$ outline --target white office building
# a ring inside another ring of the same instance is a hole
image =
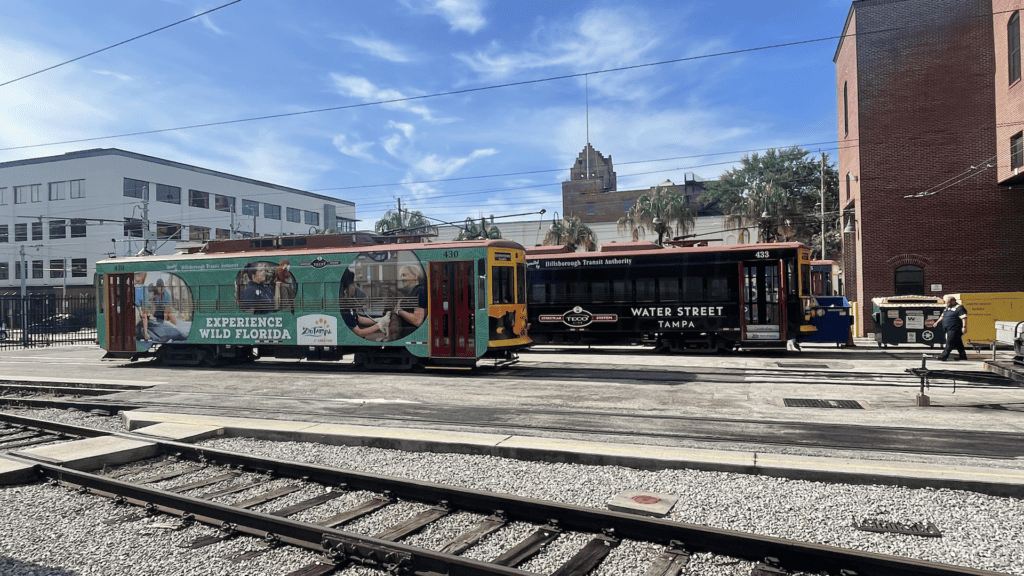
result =
[[[145,249],[155,254],[173,254],[178,243],[267,235],[302,234],[323,230],[355,231],[355,203],[292,188],[117,149],[93,149],[59,155],[0,163],[0,295],[20,292],[23,276],[31,292],[91,285],[96,260],[136,254]]]

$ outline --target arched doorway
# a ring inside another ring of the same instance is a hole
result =
[[[905,265],[897,268],[894,273],[895,295],[925,295],[925,283],[924,270],[922,267],[914,265]]]

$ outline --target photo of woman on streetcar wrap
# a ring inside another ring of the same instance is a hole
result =
[[[378,342],[391,342],[405,340],[425,323],[427,316],[427,292],[424,269],[412,251],[361,252],[343,273],[339,291],[339,311],[345,325],[356,335],[363,339]]]
[[[136,323],[136,341],[149,345],[186,340],[191,329],[194,306],[191,292],[183,279],[177,275],[166,272],[135,272],[134,277],[135,294],[134,299]]]
[[[282,306],[282,296],[283,282],[277,281],[277,265],[271,262],[262,261],[248,262],[235,278],[235,291],[240,310],[252,314],[268,314],[280,310]]]

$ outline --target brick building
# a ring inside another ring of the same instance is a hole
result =
[[[639,197],[650,192],[650,188],[621,191],[617,190],[617,179],[613,166],[612,157],[603,155],[588,143],[581,152],[570,171],[570,179],[562,183],[562,206],[566,217],[577,216],[583,223],[590,224],[615,222],[624,215]],[[704,190],[704,184],[693,174],[684,174],[684,183],[680,184],[667,180],[656,186],[670,189],[685,195],[690,203],[697,207],[699,216],[721,216],[721,211],[705,210],[697,204],[697,199]]]
[[[942,295],[946,293],[1024,291],[1024,249],[1020,238],[1024,225],[1024,191],[1012,188],[1010,140],[1022,127],[1020,80],[1009,87],[1007,32],[1010,13],[993,13],[993,0],[861,0],[853,2],[835,56],[839,142],[840,201],[845,216],[844,269],[847,296],[857,304],[861,334],[872,329],[870,298],[900,294]],[[997,5],[1021,2],[995,0]]]

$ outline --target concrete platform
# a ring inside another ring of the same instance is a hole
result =
[[[157,439],[188,443],[196,442],[224,434],[223,427],[182,423],[165,422],[135,429],[135,433],[153,437]]]
[[[156,456],[158,447],[156,443],[112,436],[102,436],[54,445],[37,447],[20,451],[12,451],[12,454],[29,459],[65,466],[80,471],[92,471],[108,466],[115,466]]]
[[[294,421],[233,418],[133,411],[121,414],[131,430],[167,423],[221,429],[224,436],[280,441],[313,442],[332,445],[369,446],[411,451],[451,452],[490,455],[515,459],[597,465],[614,465],[653,470],[679,468],[744,473],[816,481],[959,489],[1000,496],[1024,497],[1024,470],[893,461],[770,454],[741,451],[692,449],[687,448],[495,434],[478,434],[441,430],[324,424]]]
[[[34,466],[21,462],[13,461],[0,455],[0,485],[7,485],[27,483],[36,479],[36,475],[34,471]]]

